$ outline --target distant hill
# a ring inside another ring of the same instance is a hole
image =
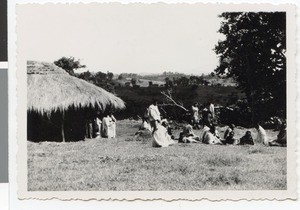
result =
[[[114,82],[117,86],[126,86],[126,84],[130,83],[133,78],[137,80],[136,85],[140,86],[141,87],[148,87],[150,82],[155,85],[162,86],[165,84],[166,78],[169,78],[171,81],[185,77],[189,79],[191,77],[197,77],[201,78],[206,81],[207,81],[209,87],[210,86],[230,86],[234,87],[238,84],[231,78],[224,78],[214,75],[209,74],[205,75],[203,74],[200,76],[190,75],[188,74],[178,73],[165,72],[161,74],[147,74],[139,75],[141,74],[123,73],[115,77]]]

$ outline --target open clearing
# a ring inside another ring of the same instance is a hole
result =
[[[281,190],[286,189],[286,148],[268,147],[258,144],[251,146],[216,145],[192,144],[178,144],[165,148],[152,148],[150,138],[142,141],[132,141],[132,137],[138,128],[138,121],[122,120],[117,123],[117,139],[89,139],[85,141],[65,143],[47,142],[36,143],[28,142],[28,191],[72,191],[76,190],[93,191],[105,191],[114,190],[121,191],[144,190],[262,190]],[[245,132],[245,128],[236,128],[236,137],[241,137]],[[268,129],[267,133],[274,139],[277,133]],[[224,128],[218,128],[223,136]],[[256,136],[255,131],[251,128],[254,139]],[[202,131],[195,130],[196,135]],[[175,131],[176,138],[179,131]]]

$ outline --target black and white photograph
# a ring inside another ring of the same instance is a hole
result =
[[[17,6],[17,68],[20,85],[18,91],[19,108],[18,115],[20,130],[18,134],[19,159],[18,183],[21,197],[42,198],[125,198],[200,199],[206,197],[213,199],[239,198],[250,199],[260,198],[277,199],[296,198],[295,190],[296,180],[294,152],[295,142],[295,124],[294,89],[295,66],[293,45],[295,33],[292,23],[294,12],[292,5],[265,5],[261,7],[252,5],[192,4],[131,4],[112,3],[108,4],[22,4]]]

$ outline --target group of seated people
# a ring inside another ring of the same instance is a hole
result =
[[[200,142],[207,144],[211,144],[224,145],[228,144],[235,145],[253,145],[255,144],[250,130],[247,130],[244,135],[240,138],[236,138],[234,130],[236,126],[233,124],[229,125],[226,130],[222,139],[215,125],[209,126],[211,127],[205,125],[203,128],[203,132],[201,137],[195,135],[192,129],[192,126],[188,124],[188,125],[184,126],[183,131],[180,133],[179,142],[185,143]],[[256,126],[257,133],[256,142],[258,143],[262,143],[267,146],[286,146],[286,128],[285,124],[282,124],[281,128],[279,133],[275,139],[270,139],[267,134],[265,130],[259,125]]]
[[[188,125],[184,126],[183,131],[180,133],[178,142],[181,143],[192,143],[201,142],[205,144],[213,144],[224,145],[228,144],[241,145],[249,144],[250,145],[254,145],[254,142],[251,133],[251,131],[246,131],[245,135],[242,138],[238,139],[234,138],[234,126],[233,124],[229,126],[226,130],[224,134],[224,138],[221,138],[217,129],[215,125],[210,126],[204,126],[202,130],[203,130],[202,136],[200,137],[194,134],[192,126],[188,124]]]
[[[222,145],[230,144],[235,145],[243,145],[247,144],[250,145],[254,145],[254,142],[251,133],[251,131],[246,131],[245,135],[239,139],[235,138],[234,129],[235,126],[232,124],[227,128],[224,134],[224,138],[221,138],[217,129],[215,125],[210,126],[210,127],[205,125],[202,130],[203,133],[202,133],[201,137],[195,135],[192,129],[192,126],[188,124],[188,125],[184,126],[183,130],[180,134],[179,141],[179,143],[192,143],[201,142],[205,144]]]
[[[235,133],[235,125],[233,124],[229,125],[225,131],[222,139],[215,125],[211,124],[212,125],[205,124],[203,125],[202,132],[201,136],[196,135],[193,130],[193,126],[190,124],[186,124],[188,125],[183,126],[183,130],[179,133],[178,143],[200,143],[218,145],[253,145],[255,144],[250,130],[247,130],[244,135],[240,138],[236,138]],[[157,102],[155,102],[148,108],[148,116],[144,118],[140,130],[146,130],[152,133],[153,139],[152,147],[165,147],[171,145],[175,143],[175,138],[172,131],[172,128],[169,123],[166,119],[161,119],[160,113],[157,106]],[[268,146],[286,146],[286,128],[285,124],[283,124],[278,135],[276,139],[270,140],[267,135],[265,130],[261,126],[257,124],[256,128],[257,134],[256,143],[262,143]],[[136,135],[140,134],[137,131]]]

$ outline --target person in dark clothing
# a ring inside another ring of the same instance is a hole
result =
[[[286,147],[287,143],[287,138],[286,125],[283,123],[281,126],[281,128],[279,134],[277,135],[277,139],[274,140],[269,142],[269,146],[277,146]]]
[[[254,145],[254,143],[251,133],[251,131],[246,131],[245,135],[242,137],[240,139],[239,145]]]
[[[231,124],[227,129],[225,132],[224,137],[224,142],[222,143],[227,144],[235,144],[236,140],[234,138],[234,133],[235,135],[234,131],[235,125],[233,124]]]
[[[211,111],[210,111],[208,106],[206,106],[202,111],[202,118],[203,126],[206,126],[211,127],[212,125],[212,115]]]

